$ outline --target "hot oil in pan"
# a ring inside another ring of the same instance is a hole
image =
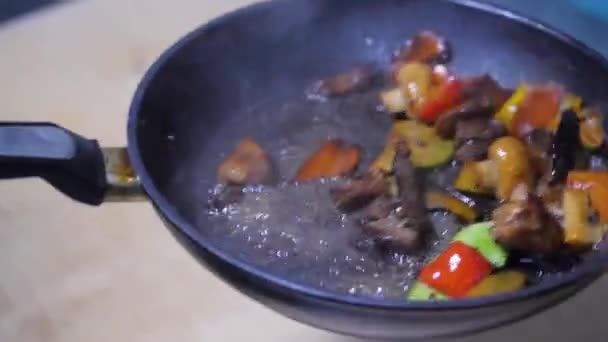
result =
[[[363,158],[359,169],[365,169],[382,149],[392,119],[377,109],[378,88],[362,94],[356,94],[323,102],[306,100],[266,102],[240,113],[217,129],[201,151],[199,188],[192,188],[196,198],[200,198],[199,192],[208,192],[207,199],[217,189],[212,184],[213,178],[201,176],[213,174],[221,161],[243,137],[251,136],[263,146],[274,162],[279,180],[275,186],[247,187],[244,201],[219,211],[206,209],[196,212],[196,221],[205,237],[230,254],[238,257],[243,261],[299,284],[315,287],[336,293],[385,298],[403,299],[421,267],[445,248],[455,234],[463,225],[451,215],[443,213],[428,214],[438,237],[426,251],[419,255],[409,255],[381,250],[362,232],[357,215],[344,215],[334,208],[329,196],[329,190],[336,181],[332,179],[296,185],[291,182],[301,163],[327,139],[338,138],[363,146]],[[515,255],[510,258],[509,265],[529,273],[529,285],[550,277],[557,276],[578,264],[578,258],[565,254],[547,262]],[[447,165],[427,172],[427,187],[450,188],[459,168]],[[487,217],[494,202],[481,200],[478,204],[482,214]],[[598,253],[589,253],[586,258]]]
[[[277,106],[281,111],[272,113],[265,110],[254,110],[246,115],[239,116],[239,125],[229,123],[215,134],[234,136],[235,143],[244,136],[254,135],[272,157],[281,180],[276,187],[248,187],[244,201],[219,211],[209,210],[204,217],[206,235],[227,251],[247,262],[298,283],[340,293],[356,295],[403,299],[412,281],[423,264],[445,247],[460,226],[452,216],[441,213],[432,214],[431,219],[440,238],[430,250],[420,255],[406,255],[393,252],[387,253],[374,247],[374,243],[362,233],[357,215],[347,216],[336,210],[329,197],[329,191],[335,181],[330,179],[298,185],[289,182],[304,159],[327,138],[339,138],[362,145],[364,157],[360,168],[366,168],[383,146],[391,119],[376,109],[377,94],[376,90],[325,102],[301,100]],[[247,127],[250,131],[235,132],[235,127]],[[233,146],[223,146],[224,153]],[[242,117],[247,117],[249,121],[244,123]]]
[[[297,282],[348,294],[403,298],[408,286],[428,257],[445,247],[444,243],[437,242],[430,252],[420,255],[408,255],[378,251],[373,242],[363,235],[356,216],[347,216],[334,209],[328,194],[332,180],[295,186],[285,184],[275,188],[261,187],[248,189],[243,203],[230,206],[220,212],[211,212],[217,225],[214,231],[215,237],[222,239],[226,246],[246,260]],[[459,225],[450,215],[435,213],[430,217],[445,241],[449,241]]]

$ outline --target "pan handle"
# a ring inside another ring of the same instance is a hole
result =
[[[40,177],[71,198],[80,202],[92,205],[98,205],[107,200],[143,198],[137,179],[129,165],[125,148],[112,148],[102,149],[96,140],[87,139],[55,124],[43,122],[0,122],[0,179],[7,179],[29,177]]]

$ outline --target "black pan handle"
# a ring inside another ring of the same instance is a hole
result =
[[[96,140],[89,140],[66,129],[50,123],[1,122],[0,127],[0,179],[6,179],[28,177],[41,177],[57,189],[75,200],[92,205],[98,205],[102,203],[109,186],[106,177],[106,171],[103,152]]]

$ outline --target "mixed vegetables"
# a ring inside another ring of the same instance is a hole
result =
[[[590,249],[603,238],[608,228],[608,171],[589,167],[589,156],[604,153],[605,137],[602,113],[558,84],[521,84],[515,89],[506,89],[489,75],[466,77],[454,74],[446,66],[452,55],[449,44],[432,32],[423,32],[416,35],[395,54],[390,77],[392,85],[378,96],[384,111],[392,116],[393,124],[387,136],[384,148],[368,167],[359,169],[362,147],[339,139],[326,141],[302,163],[293,180],[297,182],[308,182],[328,177],[340,177],[343,181],[332,189],[330,195],[337,209],[347,214],[358,212],[362,215],[361,226],[365,234],[374,237],[378,245],[410,253],[424,253],[436,235],[428,219],[428,211],[443,210],[457,216],[464,226],[444,251],[423,267],[408,296],[409,300],[442,300],[453,298],[487,296],[516,290],[527,285],[527,276],[509,262],[513,255],[525,255],[537,260],[550,259],[564,252],[578,254]],[[251,139],[244,139],[218,169],[218,178],[231,189],[215,206],[238,200],[239,186],[270,183],[273,178],[271,165],[264,150]],[[320,97],[345,96],[363,90],[372,78],[370,68],[361,67],[317,83],[312,87]],[[459,170],[452,187],[427,191],[425,172],[450,163]],[[492,203],[491,210],[484,213],[471,198],[484,198]]]

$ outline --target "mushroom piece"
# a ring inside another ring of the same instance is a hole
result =
[[[526,184],[530,189],[534,184],[533,170],[530,165],[527,151],[525,145],[517,138],[507,136],[499,139],[492,143],[489,149],[489,157],[495,164],[498,177],[496,184],[496,197],[501,200],[508,200],[514,188],[521,183]]]
[[[472,193],[487,194],[493,190],[497,199],[504,201],[509,199],[514,188],[520,184],[524,184],[530,188],[535,184],[534,174],[525,145],[519,139],[509,136],[505,136],[498,139],[492,143],[488,149],[488,159],[481,161],[468,161],[464,163],[455,181],[455,186],[458,190]]]

